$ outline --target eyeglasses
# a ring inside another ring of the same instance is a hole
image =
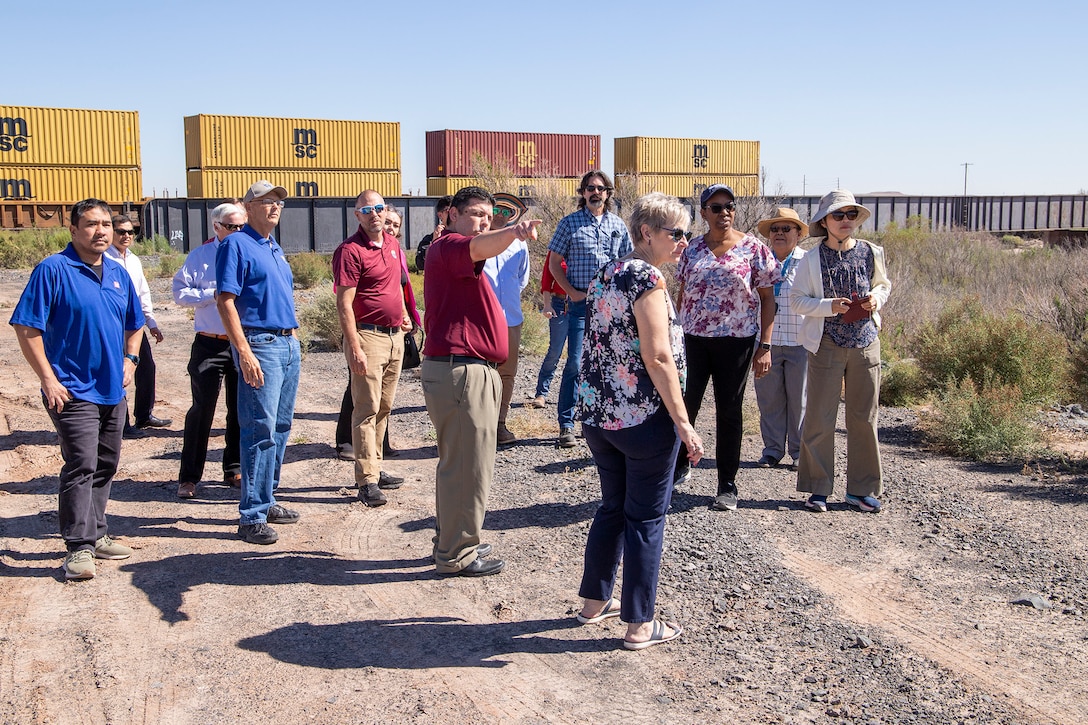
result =
[[[693,236],[691,232],[678,229],[659,227],[659,229],[669,232],[669,236],[674,242],[678,243],[682,241],[689,241]]]
[[[514,211],[508,208],[502,207],[493,207],[493,216],[502,216],[508,219],[514,216]]]
[[[285,206],[285,200],[261,200],[252,202],[266,207],[271,207],[273,206],[281,208]]]
[[[118,236],[124,236],[135,235],[135,229],[116,229],[115,231]]]
[[[714,214],[719,214],[724,210],[730,212],[734,211],[736,207],[735,202],[728,202],[724,204],[708,204],[702,208],[707,209]]]
[[[229,231],[233,232],[241,230],[245,224],[231,224],[219,222],[214,222],[214,223]]]
[[[364,215],[368,215],[372,213],[382,213],[386,208],[384,204],[377,204],[375,205],[370,205],[361,207],[355,210],[359,213]]]
[[[587,185],[584,189],[584,191],[593,192],[607,192],[612,190],[611,188],[603,185]]]
[[[832,211],[829,215],[836,221],[841,221],[845,218],[852,221],[858,217],[859,213],[858,209],[852,209],[848,211]]]
[[[788,233],[792,231],[800,231],[799,227],[792,225],[784,225],[780,226],[776,225],[768,228],[771,233]]]

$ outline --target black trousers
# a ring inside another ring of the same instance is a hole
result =
[[[76,399],[66,401],[61,412],[46,408],[60,439],[61,454],[64,461],[59,478],[59,516],[60,532],[69,552],[81,549],[93,550],[96,541],[108,533],[105,512],[120,455],[123,431],[127,414],[127,401],[123,398],[116,405],[103,405]]]
[[[742,338],[732,337],[703,337],[685,334],[685,345],[688,367],[688,375],[684,400],[690,421],[694,425],[702,404],[708,381],[713,381],[716,418],[716,460],[718,476],[718,493],[735,490],[735,480],[739,467],[743,425],[743,400],[749,371],[755,348],[755,336]],[[677,462],[687,461],[687,447],[681,444]]]
[[[192,404],[185,417],[183,445],[179,475],[179,482],[199,483],[202,479],[209,445],[210,432],[221,387],[225,381],[226,420],[225,443],[222,462],[224,476],[240,474],[240,435],[237,412],[237,393],[238,377],[229,341],[212,338],[198,334],[193,341],[188,369],[191,384]]]
[[[133,414],[137,424],[144,422],[151,417],[155,401],[156,375],[156,367],[153,357],[150,343],[146,331],[141,331],[142,340],[139,354],[140,362],[135,371],[134,376],[135,389]]]

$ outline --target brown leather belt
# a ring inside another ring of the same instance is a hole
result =
[[[218,340],[229,340],[229,337],[226,335],[221,335],[202,331],[198,331],[197,334],[206,337]]]

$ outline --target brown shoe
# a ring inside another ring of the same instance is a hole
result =
[[[242,478],[241,474],[231,474],[229,475],[224,475],[224,484],[234,488],[241,488]]]
[[[546,407],[546,400],[544,396],[538,396],[530,400],[529,407],[539,409]]]
[[[177,497],[183,499],[191,499],[195,497],[197,483],[191,482],[182,482],[178,484]]]
[[[505,424],[499,423],[497,431],[497,444],[501,446],[510,444],[516,441],[517,437],[507,428]]]

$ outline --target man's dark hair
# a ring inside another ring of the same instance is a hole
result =
[[[88,198],[73,205],[71,212],[71,225],[78,226],[82,216],[92,209],[97,208],[105,212],[112,217],[113,213],[111,207],[104,201],[94,198]]]
[[[457,209],[459,213],[463,213],[466,207],[475,201],[484,201],[494,207],[495,201],[492,195],[486,190],[477,186],[469,186],[460,190],[452,197],[451,206]]]
[[[451,205],[454,197],[450,195],[447,195],[440,198],[436,205],[435,212],[440,213],[448,209]]]
[[[579,198],[578,201],[578,209],[583,209],[588,205],[583,193],[593,178],[600,178],[609,190],[606,197],[604,207],[605,212],[611,212],[613,207],[614,186],[611,180],[607,174],[599,169],[585,173],[581,179],[578,189]]]
[[[113,214],[111,219],[112,225],[116,228],[119,224],[127,223],[134,226],[130,218],[122,214]]]

